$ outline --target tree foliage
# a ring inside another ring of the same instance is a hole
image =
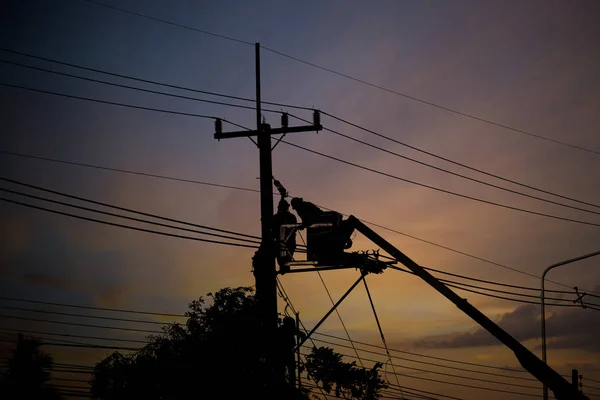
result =
[[[239,287],[222,289],[214,294],[209,293],[206,299],[202,297],[190,303],[186,324],[171,324],[163,328],[164,334],[149,337],[150,343],[138,351],[127,355],[115,352],[96,365],[91,387],[93,398],[101,400],[116,400],[137,398],[167,400],[188,398],[192,395],[203,395],[211,392],[214,397],[231,399],[266,398],[308,399],[307,390],[300,391],[292,384],[283,382],[276,389],[276,393],[266,393],[261,382],[264,365],[259,344],[263,342],[260,333],[257,302],[251,287]],[[335,382],[339,378],[344,380],[339,386],[346,393],[356,394],[357,399],[376,399],[367,396],[371,387],[376,392],[379,387],[370,384],[367,375],[361,375],[343,363],[334,365],[335,369],[341,367],[353,375],[345,377],[343,372],[326,374],[327,364],[319,364],[320,354],[314,354],[312,366],[323,383]],[[363,382],[352,382],[352,379],[363,379]]]
[[[347,363],[342,360],[342,355],[333,351],[331,348],[324,347],[316,348],[312,348],[312,353],[307,356],[306,369],[309,375],[322,386],[327,393],[334,393],[335,396],[347,399],[354,399],[375,400],[379,398],[379,391],[387,387],[384,381],[379,375],[379,370],[382,366],[382,363],[376,363],[371,370],[356,366],[356,362]]]
[[[56,400],[61,398],[53,387],[48,382],[50,378],[50,370],[53,364],[53,359],[51,355],[40,350],[41,343],[37,340],[25,337],[19,333],[16,346],[8,363],[8,369],[5,371],[0,371],[0,398],[9,400],[16,399],[27,399]]]

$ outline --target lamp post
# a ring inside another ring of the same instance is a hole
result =
[[[545,296],[544,280],[545,276],[550,270],[560,266],[568,264],[588,258],[595,256],[600,255],[600,250],[595,252],[591,253],[577,257],[554,264],[546,268],[543,273],[541,279],[541,313],[542,335],[542,358],[543,362],[547,364],[546,355],[546,338],[545,315]],[[545,384],[543,387],[543,399],[548,400],[548,389]]]

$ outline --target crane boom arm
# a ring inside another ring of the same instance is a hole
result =
[[[467,301],[459,296],[449,288],[403,253],[355,217],[351,215],[348,219],[356,229],[406,267],[456,305],[462,311],[514,352],[515,356],[523,367],[540,381],[553,391],[558,400],[590,400],[575,388],[564,378],[541,360],[513,337]]]

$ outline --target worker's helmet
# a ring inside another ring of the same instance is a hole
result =
[[[288,211],[290,206],[289,204],[285,199],[281,199],[278,204],[278,210],[281,211]]]
[[[295,197],[291,200],[291,204],[292,208],[297,209],[297,207],[304,201],[302,200],[304,199]]]

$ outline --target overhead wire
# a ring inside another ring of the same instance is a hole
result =
[[[0,201],[4,201],[26,207],[44,211],[74,218],[111,226],[149,233],[177,238],[209,243],[228,245],[239,247],[258,249],[259,246],[240,243],[226,242],[200,238],[158,231],[126,225],[105,221],[73,214],[51,209],[4,198],[0,198]]]
[[[62,97],[75,99],[116,106],[137,109],[148,111],[164,113],[178,115],[209,119],[215,120],[220,118],[212,116],[194,113],[190,113],[171,110],[160,109],[156,108],[135,105],[98,99],[61,93],[47,90],[38,89],[26,86],[10,84],[4,82],[0,82],[0,86],[8,87],[52,95]]]
[[[2,330],[14,332],[33,333],[31,334],[65,337],[102,340],[127,342],[147,344],[148,340],[121,339],[105,337],[56,333],[18,329],[3,328]],[[524,380],[531,380],[535,381],[534,379],[519,377],[513,377],[506,375],[492,373],[488,372],[465,369],[459,367],[433,363],[396,356],[390,355],[391,358],[428,365],[459,370],[466,372],[476,373],[494,376]],[[321,339],[314,339],[313,343],[313,347],[317,347],[315,341],[322,343],[329,344],[346,348],[353,349],[353,347]],[[349,342],[349,339],[321,333],[315,332],[315,334],[327,337],[331,337],[341,341]],[[387,356],[388,354],[370,350],[355,348],[359,351],[378,355]],[[384,349],[389,353],[389,349],[383,347],[361,342],[356,342],[369,347]],[[286,294],[284,299],[290,306],[294,310],[296,310]],[[417,353],[403,352],[414,356],[429,357]],[[443,360],[458,363],[462,363],[458,361],[447,359],[441,359]],[[135,320],[130,320],[124,319],[123,322],[138,322]],[[307,331],[305,326],[301,323],[303,331]],[[84,317],[86,315],[73,315]],[[281,290],[284,290],[282,285],[280,285]],[[399,351],[393,349],[391,351]]]
[[[163,227],[175,229],[187,232],[239,241],[252,244],[259,245],[259,241],[213,233],[186,228],[176,226],[129,216],[90,208],[47,198],[4,188],[0,188],[0,191],[10,193],[15,195],[22,196],[51,203],[96,213],[148,224]],[[168,219],[150,214],[128,209],[127,211],[133,213],[151,216],[152,218],[163,219]],[[103,202],[103,206],[108,207],[122,209],[122,207],[113,206]],[[64,193],[59,195],[73,198],[69,195]],[[80,199],[80,200],[98,203],[93,201]],[[6,179],[0,176],[0,180],[4,180]],[[192,225],[188,223],[187,225]]]
[[[519,395],[533,397],[539,397],[539,395],[526,393],[486,387],[482,386],[478,386],[460,383],[454,382],[450,382],[442,380],[406,374],[396,373],[399,376],[415,379],[438,383],[449,385],[489,391],[500,393],[514,394]],[[366,361],[378,362],[375,360],[371,360],[365,358]],[[349,357],[354,357],[349,355],[345,355]],[[531,388],[537,390],[539,388]]]
[[[176,317],[187,318],[188,316],[184,314],[167,313],[124,309],[112,308],[100,307],[88,306],[76,304],[71,304],[56,302],[52,302],[35,300],[11,297],[4,296],[0,296],[0,300],[5,300],[18,302],[22,302],[55,306],[102,311],[113,312],[129,313],[138,314],[159,316],[168,317]]]
[[[282,52],[267,46],[261,46],[261,48],[272,53],[295,61],[336,75],[392,94],[413,101],[464,117],[531,137],[578,150],[600,155],[600,151],[598,151],[530,132],[525,130],[512,127],[508,125],[445,106],[394,90],[367,81],[329,68],[324,67],[319,65]],[[219,34],[166,20],[159,18],[113,6],[92,0],[84,0],[86,2],[132,15],[204,34],[219,38],[244,44],[254,46],[254,44],[248,41]]]
[[[338,121],[366,132],[387,140],[427,155],[472,171],[510,183],[516,185],[539,192],[593,207],[600,208],[600,205],[584,201],[568,196],[527,184],[492,173],[483,170],[451,159],[440,155],[406,143],[357,124],[321,110],[321,114],[326,115]],[[334,133],[340,134],[337,132],[331,132]],[[324,130],[328,130],[326,127]]]
[[[563,219],[565,218],[553,216],[549,216],[555,218]],[[580,222],[582,221],[572,221],[575,222]],[[313,150],[309,150],[309,151],[314,152]],[[510,206],[507,207],[511,208]],[[587,222],[582,222],[584,223],[585,223]],[[213,118],[215,117],[210,117]],[[530,210],[525,210],[528,211]],[[533,213],[535,213],[534,211]]]
[[[395,367],[421,372],[431,373],[437,375],[445,376],[488,383],[532,389],[538,389],[538,388],[530,385],[526,385],[503,381],[500,381],[459,375],[419,368],[390,363]],[[315,341],[350,349],[351,347],[319,339],[315,339]],[[361,349],[364,352],[387,357],[387,354]],[[353,358],[356,356],[343,353],[339,353],[345,356]],[[526,379],[529,381],[539,382],[535,379]],[[377,362],[377,360],[364,359],[373,362]],[[392,357],[398,359],[403,359],[398,357]],[[396,374],[395,369],[392,373]],[[433,364],[437,367],[441,366]]]
[[[332,297],[328,288],[320,272],[317,269],[317,274],[330,300],[332,307],[335,307],[335,302]],[[334,310],[339,320],[348,339],[353,346],[353,342],[346,326],[336,306],[335,310]],[[355,349],[355,353],[359,362],[362,367],[363,365],[362,360]],[[302,236],[301,235],[302,242],[306,245]]]
[[[514,194],[559,206],[598,215],[600,215],[600,212],[590,210],[558,202],[522,192],[487,182],[421,161],[373,144],[356,138],[327,127],[323,127],[323,131],[327,131],[344,138],[406,160],[424,166],[483,185]],[[511,180],[505,179],[499,176],[487,173],[460,163],[456,163],[449,159],[438,157],[444,160],[497,178],[535,190],[573,201],[600,208],[600,205],[585,202],[546,191],[534,188]],[[337,120],[349,123],[350,125],[361,128],[363,128],[359,126],[348,122],[338,117],[331,116],[332,115],[321,111],[322,114],[328,115]],[[301,121],[306,122],[311,122],[303,118],[288,113],[288,115]],[[374,134],[405,145],[405,144],[375,132]],[[367,132],[374,133],[370,129],[364,128]],[[429,155],[434,153],[424,152]],[[407,145],[408,147],[413,148],[413,146]]]
[[[6,60],[0,60],[0,63],[17,66],[30,69],[67,77],[78,79],[110,86],[124,88],[132,90],[155,94],[176,98],[190,100],[212,104],[245,109],[254,111],[255,107],[237,104],[204,99],[193,97],[180,95],[172,93],[168,93],[155,90],[148,89],[101,80],[93,78],[80,76],[72,74],[52,70],[44,68]],[[222,121],[229,122],[225,119],[221,118]]]
[[[157,334],[163,334],[164,332],[160,331],[143,329],[131,328],[119,327],[102,325],[98,325],[78,323],[73,322],[57,321],[44,319],[34,318],[12,315],[8,315],[2,314],[0,318],[5,318],[22,320],[36,322],[41,322],[57,324],[75,326],[95,328],[104,329],[109,329],[135,332]]]
[[[259,193],[260,191],[256,189],[242,187],[188,179],[123,169],[58,159],[38,156],[4,150],[0,150],[0,154],[32,159],[69,165],[129,174],[148,177],[202,185]],[[363,220],[367,224],[429,244],[485,263],[541,280],[541,277],[485,258],[433,242],[371,221]],[[550,279],[546,279],[547,281],[563,287],[571,289],[571,287],[562,283]],[[587,289],[582,289],[589,293],[596,293],[598,292]]]
[[[280,296],[284,301],[290,308],[296,317],[298,321],[298,323],[304,331],[307,331],[305,326],[300,318],[298,313],[290,299],[278,276],[276,278],[276,287],[278,291]],[[313,340],[310,336],[309,339],[314,348],[316,348],[315,342]],[[314,379],[308,370],[305,369],[307,374],[310,379]],[[324,394],[324,389],[318,386],[322,394]]]
[[[142,78],[124,74],[117,73],[101,69],[88,67],[77,64],[65,62],[63,61],[22,52],[11,49],[0,47],[0,51],[2,51],[35,59],[79,69],[87,71],[106,75],[165,87],[191,92],[234,100],[249,102],[255,102],[255,99],[216,92],[197,89],[184,86],[171,84],[164,82]],[[293,109],[309,111],[313,111],[315,108],[280,103],[261,100],[262,104],[277,106]],[[281,114],[281,111],[261,108],[261,111],[273,113]],[[238,105],[230,103],[223,103],[223,105],[236,107]],[[43,69],[36,67],[32,68],[54,73],[54,71]],[[164,91],[159,94],[167,94]],[[190,100],[195,100],[195,98],[190,98]],[[105,81],[100,82],[104,83]]]
[[[169,325],[169,322],[150,321],[122,318],[101,316],[95,315],[87,315],[72,313],[61,312],[49,310],[33,309],[29,308],[17,307],[13,307],[4,305],[0,305],[0,309],[8,310],[29,312],[41,314],[46,314],[77,317],[84,318],[97,319],[115,321],[125,322],[140,323],[158,325],[162,326]]]
[[[554,201],[503,187],[436,166],[395,152],[325,127],[324,130],[375,149],[410,161],[425,166],[487,186],[537,200],[560,206],[594,214],[600,215],[600,212],[590,210]],[[73,78],[139,91],[172,97],[227,106],[254,110],[254,106],[248,106],[203,99],[131,86],[75,75],[10,61],[0,60],[3,63],[46,72]],[[150,81],[120,74],[115,74],[105,71],[84,67],[23,53],[0,48],[0,50],[41,59],[74,67],[110,75],[114,75],[124,78],[170,87],[174,86],[154,81]],[[524,185],[497,175],[487,173],[478,169],[437,156],[444,160],[481,173],[535,190],[577,202],[597,207],[599,206],[547,191],[538,189],[528,185]],[[376,135],[412,148],[414,147],[368,129],[352,123],[328,113],[322,112],[323,114],[340,121],[365,130]],[[175,86],[178,89],[194,91],[246,101],[254,101],[251,99],[232,96]],[[281,111],[264,109],[260,111],[279,113]],[[293,117],[305,122],[308,120],[289,114]],[[434,153],[423,151],[430,156]],[[243,126],[233,123],[231,124],[243,128]],[[290,107],[290,105],[278,104],[283,106]],[[305,107],[297,107],[295,108],[309,109]],[[221,120],[232,123],[225,119]]]
[[[489,289],[488,288],[488,290],[489,290]]]
[[[323,67],[318,65],[289,55],[265,46],[260,47],[273,53],[296,61],[337,75],[402,97],[414,101],[443,110],[452,113],[471,119],[518,133],[557,144],[593,154],[600,155],[600,151],[598,151],[540,135],[497,122],[484,118],[478,117],[472,114],[463,112],[412,96],[374,84],[328,68]]]
[[[508,375],[459,367],[452,365],[446,365],[408,358],[390,354],[390,358],[394,359],[416,363],[439,368],[445,368],[453,370],[465,372],[498,377],[506,379],[512,379],[537,382],[537,379],[519,376],[512,376]],[[316,338],[315,341],[345,348],[351,348],[350,346]],[[385,353],[359,348],[359,351],[387,357],[387,354]],[[370,344],[367,346],[385,350],[385,347],[377,346]],[[423,356],[421,354],[406,352],[414,356]],[[454,360],[447,360],[456,363],[461,363],[460,361]],[[438,372],[431,370],[427,370],[427,372],[436,373]],[[511,371],[514,372],[527,372],[525,371]],[[345,340],[338,337],[337,340]],[[404,368],[404,366],[399,366],[400,368]]]
[[[533,297],[540,299],[536,296],[526,295],[518,293],[503,291],[495,289],[480,287],[463,283],[437,278],[439,280],[443,282],[447,286],[455,288],[469,292],[486,296],[505,300],[509,300],[521,303],[534,304],[539,304],[539,301],[534,301],[495,295],[474,290],[466,287],[473,287],[484,290],[500,293],[506,293],[518,296]],[[546,303],[546,306],[567,307],[580,307],[580,305],[574,304]],[[413,275],[415,274],[411,271],[390,265],[387,267],[389,268]],[[554,300],[564,301],[567,302],[568,300],[555,298]],[[597,305],[592,304],[590,308],[594,307]]]
[[[151,342],[144,340],[128,339],[124,339],[108,337],[97,336],[81,335],[70,334],[64,333],[57,333],[47,332],[35,330],[19,329],[5,328],[0,328],[0,330],[13,332],[16,333],[26,333],[36,335],[56,336],[61,337],[69,337],[83,339],[103,340],[108,341],[114,341],[147,344]]]
[[[114,346],[108,346],[88,344],[79,344],[61,343],[45,342],[40,343],[45,346],[65,347],[82,348],[97,349],[118,350],[133,351],[137,351],[141,348],[137,348]],[[16,344],[17,341],[0,340],[0,342]],[[89,373],[84,371],[80,371],[83,373]]]
[[[398,349],[390,348],[390,351],[402,354],[412,355],[436,360],[480,367],[492,369],[502,370],[511,372],[524,373],[529,373],[522,369],[494,366],[486,364],[468,362],[455,360],[434,356],[400,350]],[[315,332],[316,335],[321,336],[328,337],[344,341],[345,339],[341,337],[323,333]],[[371,344],[364,342],[358,341],[354,341],[358,344],[364,345],[385,350],[385,348],[381,346]]]
[[[521,212],[569,222],[591,226],[600,227],[600,224],[591,222],[573,219],[554,215],[525,209],[475,197],[455,192],[419,182],[411,180],[395,175],[381,171],[333,156],[299,145],[283,140],[281,142],[291,146],[347,165],[380,175],[437,191],[459,197],[490,205]]]
[[[370,291],[367,284],[365,275],[362,280],[366,291],[371,308],[376,321],[380,336],[383,344],[385,348],[386,353],[396,380],[397,385],[400,389],[401,395],[404,396],[401,387],[398,376],[396,373],[395,367],[393,363],[381,325],[373,302]]]
[[[121,8],[115,6],[92,0],[82,0],[91,4],[118,11],[155,21],[171,25],[188,30],[223,39],[248,45],[254,45],[253,43],[243,40],[220,34],[215,33],[208,31],[195,28],[158,18],[139,13]]]

